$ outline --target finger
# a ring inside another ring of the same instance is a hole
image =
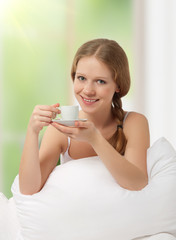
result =
[[[39,105],[38,107],[40,110],[53,112],[58,113],[60,113],[60,110],[58,108],[54,107],[51,105]]]
[[[53,120],[52,119],[51,117],[42,116],[38,115],[34,115],[33,118],[34,121],[37,122],[42,123],[40,122],[45,122],[49,123]]]
[[[52,108],[57,109],[57,111],[53,111],[58,114],[61,113],[60,109],[57,108],[61,105],[58,103],[51,105]]]
[[[51,105],[52,107],[56,108],[60,106],[60,104],[58,103]]]
[[[39,110],[38,114],[41,116],[52,117],[50,118],[55,118],[58,113],[50,111]]]
[[[53,114],[53,112],[47,111],[39,110],[37,114],[35,114],[37,118],[38,117],[47,117],[52,118]]]
[[[62,130],[58,125],[57,123],[53,122],[51,122],[51,125],[59,131],[64,134],[65,134]]]
[[[52,113],[52,119],[55,119],[57,115],[57,113],[53,112]]]
[[[49,123],[53,120],[51,119],[53,118],[49,117],[38,116],[37,120],[39,120],[41,122],[45,122]]]
[[[68,134],[72,134],[72,130],[68,127],[66,127],[60,124],[58,124],[58,129],[64,133]]]
[[[52,125],[60,131],[65,134],[66,134],[70,135],[75,134],[75,128],[74,127],[70,127],[64,126],[60,124],[53,122],[52,122],[51,126]]]
[[[90,127],[90,123],[89,122],[75,121],[75,126],[81,128],[86,128]]]

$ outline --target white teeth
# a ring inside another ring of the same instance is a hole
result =
[[[90,102],[95,102],[97,100],[91,100],[83,98],[85,100],[83,101]]]

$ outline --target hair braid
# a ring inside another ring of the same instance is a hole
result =
[[[112,112],[117,122],[117,129],[115,133],[113,135],[109,140],[109,143],[122,155],[124,155],[125,150],[127,141],[125,135],[123,131],[123,126],[124,112],[122,108],[122,102],[119,96],[118,97],[118,93],[115,93],[113,97],[112,106]]]

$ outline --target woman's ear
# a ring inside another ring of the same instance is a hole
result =
[[[120,88],[118,87],[117,87],[115,92],[118,93],[120,92]]]

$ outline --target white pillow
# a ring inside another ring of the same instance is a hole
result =
[[[21,227],[21,233],[25,240],[33,239],[40,240],[115,240],[128,240],[139,237],[155,234],[161,232],[167,232],[176,236],[176,152],[165,138],[160,138],[148,151],[148,167],[149,183],[145,188],[140,191],[131,191],[121,188],[115,181],[100,159],[97,157],[86,158],[78,160],[74,160],[56,167],[50,176],[44,187],[39,193],[29,196],[20,193],[19,188],[18,175],[12,185],[12,191],[16,204]]]
[[[173,235],[166,233],[160,233],[150,236],[140,238],[136,238],[132,240],[176,240],[176,239]]]
[[[15,206],[12,198],[8,200],[3,194],[3,193],[0,192],[0,240],[16,240],[18,235],[19,229],[19,225],[18,220],[16,214],[16,206]]]

